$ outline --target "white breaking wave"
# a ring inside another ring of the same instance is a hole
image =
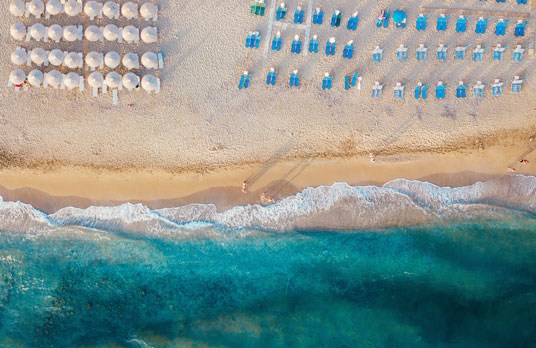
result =
[[[268,206],[256,205],[237,206],[219,213],[213,204],[192,204],[181,207],[152,210],[142,205],[129,203],[112,207],[91,207],[84,209],[68,207],[48,216],[26,204],[0,201],[0,230],[33,233],[54,226],[78,226],[108,231],[161,235],[165,234],[186,236],[208,228],[225,231],[229,229],[262,229],[280,231],[300,229],[365,229],[460,221],[477,218],[503,219],[522,212],[536,214],[536,176],[514,175],[458,188],[441,187],[426,182],[397,179],[380,186],[352,186],[342,183],[308,189]]]

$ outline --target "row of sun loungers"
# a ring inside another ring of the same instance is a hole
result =
[[[63,27],[57,24],[53,24],[47,27],[40,23],[36,23],[27,28],[23,23],[14,23],[9,30],[12,38],[17,41],[24,41],[28,42],[32,39],[38,42],[42,41],[45,42],[52,41],[58,43],[62,40],[68,42],[80,41],[84,39],[93,42],[102,42],[107,41],[114,42],[139,43],[140,39],[145,43],[155,43],[158,39],[158,28],[149,26],[141,30],[134,26],[130,25],[120,28],[113,24],[109,24],[105,26],[99,26],[91,25],[84,30],[82,25],[68,25]]]
[[[362,77],[356,72],[351,75],[346,75],[344,79],[344,89],[348,90],[355,87],[359,90],[363,89],[361,83]],[[415,99],[427,99],[428,95],[428,84],[424,84],[420,82],[416,86],[414,92]],[[435,95],[436,99],[445,99],[448,85],[439,80],[435,88]],[[469,85],[460,80],[455,89],[455,94],[456,98],[466,98]],[[491,89],[492,95],[497,97],[502,95],[504,83],[497,79],[491,84]],[[248,71],[244,71],[240,78],[238,89],[246,89],[250,86],[251,78]],[[394,87],[394,91],[393,98],[399,100],[404,99],[404,95],[406,86],[399,82]],[[483,97],[486,85],[478,80],[473,86],[473,95],[476,97]],[[326,72],[321,82],[321,88],[324,90],[330,90],[333,86],[333,77]],[[289,87],[300,87],[300,75],[296,69],[290,74],[289,81]],[[519,76],[515,76],[511,84],[511,89],[512,93],[520,93],[523,80]],[[266,85],[275,86],[277,79],[277,73],[273,67],[268,72],[266,79]],[[372,88],[372,98],[378,98],[382,97],[383,89],[384,85],[376,81]]]
[[[121,57],[118,52],[112,51],[105,54],[100,52],[92,51],[85,55],[80,52],[68,52],[57,49],[47,51],[42,48],[35,48],[31,50],[27,50],[18,46],[11,55],[11,60],[14,65],[59,66],[65,66],[72,69],[83,68],[84,62],[93,70],[106,67],[112,69],[117,68],[121,63],[128,70],[140,69],[140,58],[137,53],[128,53]],[[141,65],[147,69],[164,69],[163,53],[147,52],[141,56]]]
[[[64,14],[72,17],[77,16],[83,13],[88,16],[91,20],[105,16],[109,19],[119,19],[120,15],[129,20],[136,19],[140,16],[147,21],[156,21],[158,18],[158,7],[151,2],[144,3],[140,6],[135,2],[126,2],[121,5],[117,2],[112,1],[108,1],[104,4],[93,0],[87,1],[84,6],[82,0],[47,0],[46,3],[42,0],[31,0],[27,2],[20,0],[11,0],[9,8],[11,13],[15,16],[20,17],[27,17],[34,16],[39,19],[43,16],[47,19],[53,16]]]

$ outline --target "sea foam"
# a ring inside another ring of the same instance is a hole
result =
[[[282,231],[302,229],[369,229],[477,219],[504,219],[516,214],[536,214],[536,176],[511,175],[502,178],[458,188],[442,187],[426,182],[399,179],[391,181],[382,186],[353,186],[343,183],[306,189],[299,193],[267,206],[255,204],[239,206],[220,212],[211,204],[192,204],[180,207],[153,210],[143,205],[129,203],[111,207],[91,207],[84,209],[70,207],[64,208],[53,214],[47,215],[24,203],[0,201],[0,230],[31,233],[36,233],[51,227],[77,226],[101,230],[158,235],[167,234],[180,234],[189,235],[205,228],[214,228],[220,231],[247,229]]]

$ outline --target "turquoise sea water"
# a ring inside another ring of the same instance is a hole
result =
[[[506,223],[474,221],[461,224],[351,232],[305,231],[281,234],[263,233],[240,237],[229,231],[220,237],[173,240],[169,238],[137,238],[125,233],[65,228],[61,233],[28,237],[11,233],[0,233],[0,347],[530,347],[536,343],[536,220],[530,215]]]

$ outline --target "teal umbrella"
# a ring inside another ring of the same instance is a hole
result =
[[[407,16],[405,12],[401,10],[395,10],[392,16],[393,21],[396,23],[402,23]]]

